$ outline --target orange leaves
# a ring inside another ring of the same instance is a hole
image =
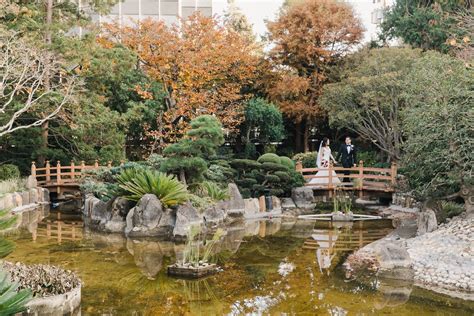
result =
[[[355,18],[351,7],[347,4],[329,0],[307,0],[297,2],[284,10],[276,21],[267,23],[270,32],[269,38],[275,45],[269,54],[273,64],[281,69],[278,79],[270,85],[269,92],[271,98],[278,103],[282,111],[288,116],[300,121],[306,118],[312,119],[322,114],[321,110],[318,105],[318,98],[321,93],[322,87],[327,79],[326,72],[329,66],[336,62],[342,56],[350,50],[362,37],[363,29],[359,20]]]
[[[243,88],[255,80],[258,57],[250,43],[241,35],[222,25],[219,21],[196,14],[177,25],[170,27],[161,22],[146,20],[135,26],[127,26],[120,28],[116,25],[107,25],[107,37],[98,40],[105,45],[119,41],[124,45],[136,52],[146,72],[153,78],[163,84],[172,99],[176,102],[176,106],[167,110],[160,123],[167,132],[162,135],[168,141],[174,141],[175,137],[183,134],[188,122],[198,115],[205,114],[215,114],[226,128],[234,131],[243,119],[242,110],[243,103],[247,98],[242,92]]]

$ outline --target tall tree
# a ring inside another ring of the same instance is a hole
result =
[[[404,79],[410,71],[412,65],[421,55],[421,51],[408,48],[383,48],[379,49],[365,50],[351,57],[339,75],[342,78],[340,82],[326,85],[321,98],[321,104],[328,112],[331,126],[348,129],[356,133],[379,148],[390,161],[399,161],[401,154],[403,139],[401,111],[408,105],[403,95],[404,89]]]
[[[412,187],[422,198],[441,196],[459,196],[463,188],[473,188],[474,160],[473,154],[474,142],[474,90],[474,78],[471,70],[467,69],[462,61],[436,52],[430,52],[414,63],[411,73],[406,78],[406,87],[403,95],[410,104],[404,111],[404,128],[406,140],[404,147],[405,153],[403,157],[404,171],[407,176]],[[472,210],[472,196],[464,201]]]
[[[460,28],[457,19],[457,15],[472,15],[471,6],[471,1],[457,0],[437,1],[439,0],[397,0],[395,4],[386,13],[383,21],[381,25],[381,39],[384,40],[396,38],[401,38],[405,43],[424,50],[437,50],[441,52],[448,52],[451,48],[450,42],[454,39],[472,35],[472,30],[470,31]]]
[[[167,92],[167,109],[163,116],[158,117],[159,126],[154,135],[158,139],[157,146],[163,148],[166,142],[173,142],[183,134],[192,119],[203,114],[215,114],[229,133],[236,131],[243,118],[243,106],[249,97],[243,89],[252,84],[258,59],[255,53],[255,48],[240,34],[220,23],[216,19],[204,17],[197,13],[184,22],[169,28],[165,23],[150,20],[142,21],[140,25],[121,27],[117,24],[107,26],[108,36],[101,39],[104,45],[111,47],[117,44],[115,39],[136,52],[146,72],[153,78],[162,84]]]
[[[323,117],[324,113],[320,107],[319,100],[323,84],[328,80],[328,67],[336,62],[358,43],[362,37],[363,29],[360,21],[356,18],[350,5],[344,3],[328,0],[308,0],[303,2],[299,1],[283,8],[276,22],[268,22],[269,38],[275,46],[270,52],[270,58],[281,73],[280,80],[272,84],[268,90],[271,97],[279,106],[283,113],[290,118],[297,124],[296,143],[298,150],[308,150],[309,129],[315,124],[316,119]]]
[[[70,99],[74,85],[74,77],[67,74],[56,57],[51,52],[35,47],[21,38],[15,33],[0,30],[0,137],[19,130],[43,125],[58,114],[61,109]],[[36,117],[35,114],[43,113]]]
[[[253,31],[253,27],[251,23],[250,23],[245,15],[235,3],[235,0],[227,0],[228,5],[228,9],[226,11],[224,15],[224,23],[229,27],[235,31],[241,34],[248,39],[251,44],[255,41],[255,35]]]

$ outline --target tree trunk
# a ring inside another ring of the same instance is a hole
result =
[[[180,181],[186,185],[187,185],[186,180],[185,171],[182,169],[181,168],[179,175],[179,177]]]
[[[303,135],[303,139],[304,153],[309,152],[309,134],[310,136],[309,125],[308,123],[305,119],[305,123],[303,127],[304,130]]]
[[[45,42],[49,47],[52,43],[52,34],[51,30],[53,11],[53,0],[45,0],[46,24],[45,32],[44,37]],[[44,165],[46,160],[44,153],[48,147],[49,125],[48,120],[41,125],[41,138],[42,142],[41,144],[41,148],[43,152],[38,158],[40,165]],[[50,90],[50,73],[48,65],[46,65],[46,73],[45,77],[44,86],[46,91]]]
[[[303,151],[303,148],[301,140],[302,140],[302,124],[303,123],[299,122],[295,124],[295,136],[294,134],[295,140],[295,148],[296,152],[300,152]]]

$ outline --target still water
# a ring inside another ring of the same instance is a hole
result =
[[[84,226],[78,213],[45,210],[24,214],[22,220],[24,228],[9,238],[16,242],[16,249],[6,260],[30,263],[45,263],[57,265],[76,272],[83,281],[81,314],[89,315],[311,315],[474,315],[474,304],[425,291],[410,284],[393,283],[382,280],[374,280],[362,283],[345,281],[341,267],[345,257],[354,250],[389,233],[392,228],[390,221],[369,221],[356,223],[352,226],[336,227],[327,222],[276,219],[261,221],[248,221],[235,224],[229,227],[216,256],[223,271],[200,281],[182,280],[166,276],[166,267],[182,254],[183,245],[165,241],[127,239],[120,235],[106,235],[90,231]]]

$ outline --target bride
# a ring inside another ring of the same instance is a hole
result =
[[[316,185],[327,186],[329,182],[329,172],[328,170],[331,159],[335,165],[337,163],[331,153],[331,148],[330,150],[329,143],[330,143],[328,138],[324,138],[320,145],[317,157],[316,163],[319,170],[314,176],[320,177],[320,176],[324,178],[312,178],[309,182],[309,184]],[[332,171],[332,184],[340,184],[341,182],[334,171]]]

